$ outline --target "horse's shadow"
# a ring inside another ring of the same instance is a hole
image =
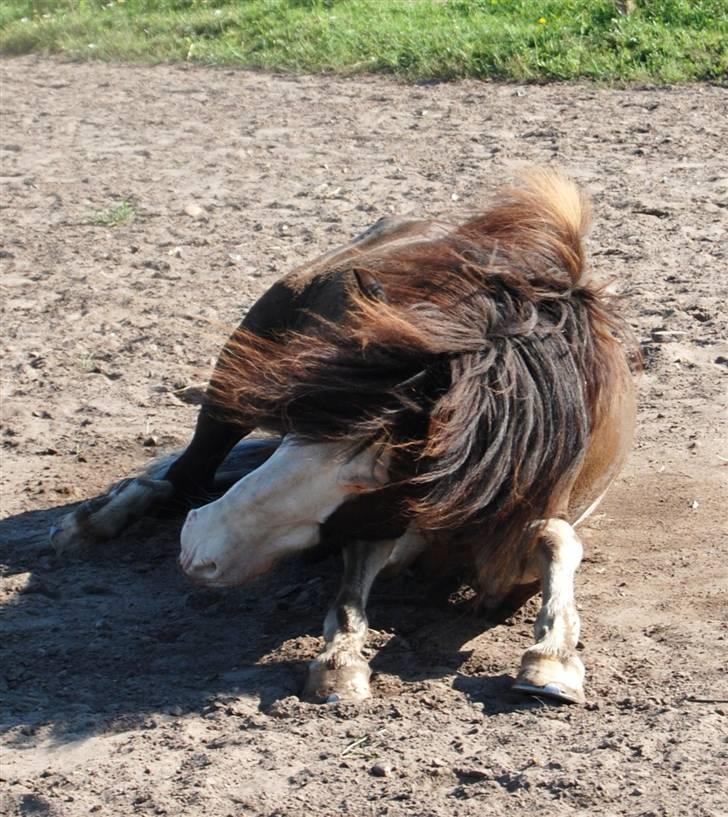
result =
[[[307,663],[319,649],[322,621],[339,585],[339,557],[291,560],[248,587],[224,591],[192,587],[175,565],[180,520],[145,520],[80,561],[59,560],[48,545],[47,532],[51,524],[73,506],[22,513],[0,521],[0,561],[4,569],[0,614],[3,660],[0,664],[0,729],[21,745],[45,725],[58,742],[142,725],[154,713],[202,712],[227,697],[245,698],[252,707],[268,711],[274,702],[302,691]],[[433,600],[430,586],[409,574],[379,581],[368,608],[374,633],[397,633],[383,644],[371,662],[375,673],[396,677],[404,683],[426,683],[428,679],[456,675],[455,686],[489,713],[533,705],[507,691],[511,680],[506,676],[472,678],[457,671],[469,654],[459,648],[492,625],[455,605]]]

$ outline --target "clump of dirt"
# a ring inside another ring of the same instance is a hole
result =
[[[726,340],[728,188],[724,87],[613,90],[569,85],[532,86],[468,83],[405,86],[380,78],[295,77],[173,66],[78,65],[24,58],[1,62],[3,368],[0,725],[0,809],[4,814],[102,815],[503,815],[717,815],[725,810],[726,714],[726,470],[728,454],[720,429],[728,371]],[[500,627],[438,602],[411,576],[379,582],[369,605],[375,698],[362,706],[305,704],[297,697],[338,580],[338,564],[293,562],[248,588],[225,592],[195,590],[175,571],[176,523],[145,522],[77,564],[58,561],[48,547],[47,528],[67,507],[187,440],[196,415],[184,396],[203,382],[227,330],[278,275],[391,213],[457,217],[474,209],[521,164],[557,161],[594,194],[596,219],[590,243],[594,272],[611,279],[645,351],[637,446],[623,475],[583,534],[587,555],[578,578],[588,702],[584,708],[553,707],[508,691],[521,652],[530,643],[534,604]]]

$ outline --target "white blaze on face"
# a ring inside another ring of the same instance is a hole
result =
[[[273,455],[260,467],[240,480],[219,499],[189,513],[181,533],[180,565],[191,578],[207,585],[228,586],[240,584],[266,571],[282,556],[311,547],[319,542],[319,527],[349,496],[382,487],[387,481],[387,463],[381,461],[379,448],[372,447],[349,459],[346,447],[338,443],[305,443],[286,437]]]

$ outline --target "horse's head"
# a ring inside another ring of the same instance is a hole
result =
[[[354,495],[380,488],[388,481],[388,464],[377,447],[371,447],[352,457],[347,447],[337,443],[305,443],[286,437],[272,456],[260,467],[240,480],[219,499],[189,513],[181,533],[180,566],[194,581],[211,586],[229,586],[241,584],[267,571],[280,557],[318,544],[320,526],[337,508]]]

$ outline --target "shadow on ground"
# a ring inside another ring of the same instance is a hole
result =
[[[292,560],[246,588],[220,591],[192,587],[176,567],[178,520],[143,520],[120,537],[76,561],[59,560],[48,545],[47,532],[51,523],[73,506],[26,513],[0,521],[0,558],[5,574],[1,630],[4,656],[0,678],[4,704],[0,713],[1,730],[18,729],[18,740],[31,737],[40,725],[49,725],[56,741],[75,740],[86,735],[139,727],[151,713],[202,712],[222,695],[251,696],[265,712],[278,700],[301,692],[307,665],[318,649],[323,616],[336,591],[340,572],[336,554],[317,561]],[[459,648],[491,625],[459,606],[432,600],[427,586],[410,574],[379,582],[369,605],[372,628],[380,635],[390,635],[373,658],[373,671],[413,683],[455,673],[470,653]],[[486,712],[524,705],[523,699],[508,695],[509,677],[462,680],[464,692],[474,700],[482,701]]]

